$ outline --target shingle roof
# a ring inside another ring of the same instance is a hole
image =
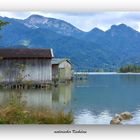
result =
[[[5,58],[9,59],[10,57],[10,59],[19,58],[53,58],[54,56],[53,57],[53,53],[52,49],[44,49],[46,48],[42,49],[43,48],[39,49],[41,48],[35,49],[37,48],[33,49],[35,48],[31,49],[27,48],[0,48],[0,58]]]
[[[51,62],[54,66],[55,65],[59,64],[64,61],[69,61],[67,62],[71,63],[69,59],[61,58],[53,58]]]

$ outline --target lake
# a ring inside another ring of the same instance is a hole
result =
[[[12,100],[18,103],[24,102],[27,108],[37,110],[42,110],[46,108],[50,108],[54,110],[59,111],[63,110],[66,112],[72,111],[74,118],[74,124],[109,124],[111,119],[117,114],[125,111],[129,111],[133,114],[134,118],[128,121],[125,121],[124,124],[140,124],[140,75],[138,74],[94,74],[88,76],[87,80],[76,80],[70,83],[66,84],[62,83],[57,87],[47,90],[43,89],[25,90],[19,91],[21,90],[0,90],[0,106],[5,106]]]

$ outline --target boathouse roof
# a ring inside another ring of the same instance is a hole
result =
[[[44,58],[49,59],[54,57],[53,52],[53,50],[52,49],[40,48],[36,48],[38,49],[34,48],[30,49],[32,48],[0,48],[0,58],[10,59],[25,58]]]
[[[70,60],[65,58],[53,58],[51,63],[53,64],[51,65],[57,65],[65,61],[69,62],[71,64]]]

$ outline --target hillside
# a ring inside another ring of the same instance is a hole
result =
[[[0,41],[0,46],[7,47],[12,47],[22,45],[32,48],[54,48],[54,53],[56,57],[66,57],[70,58],[73,64],[75,69],[85,70],[102,69],[113,71],[124,65],[131,64],[135,64],[140,65],[140,34],[139,32],[124,24],[116,25],[112,25],[110,29],[104,32],[98,28],[95,28],[88,32],[84,32],[80,30],[72,25],[62,20],[44,17],[39,15],[32,15],[26,19],[22,20],[4,17],[0,17],[0,19],[6,21],[10,22],[10,24],[0,31],[0,33],[3,37]]]

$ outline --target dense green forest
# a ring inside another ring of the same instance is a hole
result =
[[[119,70],[119,72],[124,72],[122,73],[130,72],[139,73],[140,71],[140,66],[134,65],[126,65],[128,66],[121,67]]]

